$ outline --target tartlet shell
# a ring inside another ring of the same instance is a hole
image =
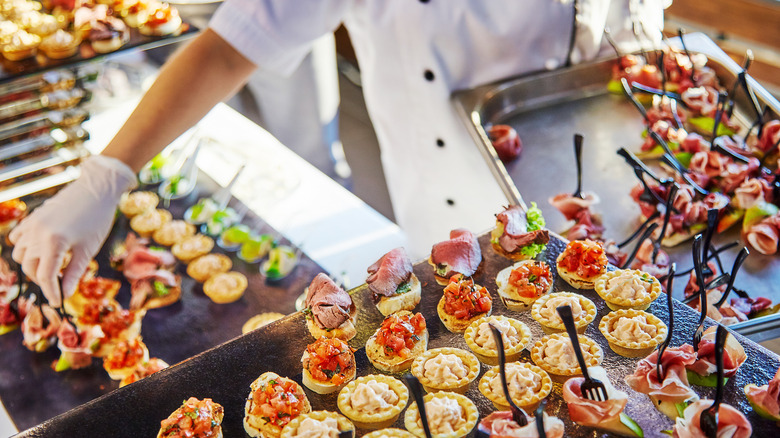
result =
[[[550,394],[553,386],[552,380],[548,373],[538,366],[529,363],[519,362],[513,362],[506,365],[521,366],[528,369],[541,376],[541,386],[540,390],[531,396],[526,395],[521,399],[512,398],[516,405],[528,411],[534,410],[542,400]],[[497,394],[490,389],[490,381],[501,372],[497,366],[487,371],[480,380],[478,387],[481,393],[491,401],[498,410],[509,410],[510,408],[505,396],[503,393]]]
[[[445,296],[442,296],[437,306],[437,312],[440,319],[444,325],[450,332],[457,333],[463,333],[469,325],[483,317],[490,316],[492,312],[492,301],[491,304],[491,308],[486,312],[480,313],[468,319],[459,319],[452,315],[448,314],[445,310]],[[480,286],[476,285],[474,286],[478,287]]]
[[[665,339],[668,330],[666,325],[660,319],[649,313],[643,311],[631,309],[623,309],[611,312],[602,318],[599,325],[599,329],[609,343],[611,349],[616,353],[625,357],[644,357],[650,354],[655,347]],[[623,340],[613,335],[612,330],[613,325],[621,318],[631,318],[637,316],[644,316],[646,320],[649,324],[655,325],[658,331],[655,337],[647,341],[640,342]]]
[[[450,398],[455,399],[464,411],[466,420],[464,425],[460,428],[452,433],[446,434],[432,435],[436,438],[459,438],[468,435],[476,425],[479,419],[479,412],[475,404],[465,396],[457,393],[443,392],[430,393],[424,396],[424,402],[428,402],[434,398]],[[416,402],[412,402],[406,411],[404,417],[404,425],[408,431],[421,438],[425,438],[425,433],[419,422],[420,417]]]
[[[328,418],[335,418],[337,421],[339,432],[350,431],[354,431],[355,427],[350,420],[338,413],[329,411],[320,410],[299,415],[288,423],[281,431],[280,438],[290,438],[297,435],[297,430],[303,420],[307,418],[311,418],[315,420],[322,421]]]
[[[599,277],[595,283],[594,289],[598,294],[606,303],[611,310],[629,309],[642,310],[646,310],[658,297],[662,290],[661,285],[657,278],[642,271],[638,270],[617,270],[608,272]],[[645,275],[651,279],[651,289],[647,297],[640,299],[630,299],[618,297],[606,296],[606,285],[609,280],[620,275],[625,272],[629,272],[641,278]]]
[[[376,430],[364,435],[363,434],[363,438],[380,438],[384,436],[394,438],[415,438],[415,435],[407,431],[402,429],[392,428],[386,428],[384,429]]]
[[[533,305],[537,300],[552,292],[554,283],[552,280],[548,289],[539,297],[532,298],[522,297],[509,289],[509,278],[512,271],[523,264],[537,262],[533,259],[526,259],[518,262],[502,270],[497,274],[496,279],[497,290],[502,302],[509,310],[516,311],[522,311],[527,309]],[[541,263],[547,263],[543,261]]]
[[[193,236],[196,232],[195,226],[182,220],[173,220],[163,224],[161,227],[154,231],[152,235],[153,240],[157,243],[164,246],[172,246],[188,237]],[[171,231],[167,230],[170,227],[180,226],[181,223],[184,226],[183,233]]]
[[[339,410],[355,424],[358,428],[373,429],[387,428],[394,423],[408,403],[409,397],[409,393],[407,387],[399,380],[389,376],[378,374],[372,374],[355,379],[342,388],[338,396],[337,403]],[[352,407],[350,400],[351,395],[360,383],[368,382],[373,380],[386,383],[395,392],[399,399],[396,404],[383,412],[371,413],[366,413],[358,411]]]
[[[570,292],[559,292],[555,293],[547,294],[538,299],[531,308],[531,315],[533,319],[539,323],[546,334],[565,332],[566,329],[562,321],[558,322],[552,321],[542,316],[540,311],[544,304],[550,299],[556,297],[572,297],[578,299],[582,308],[587,312],[586,316],[575,321],[578,333],[582,334],[590,323],[594,320],[597,314],[597,309],[594,303],[589,299],[582,295]]]
[[[556,258],[556,269],[560,277],[570,285],[577,289],[592,289],[594,286],[597,279],[606,272],[607,266],[603,266],[599,273],[590,277],[583,277],[562,267],[560,263],[565,253],[565,250]]]
[[[273,372],[265,372],[250,384],[250,396],[246,402],[245,407],[245,412],[243,420],[244,429],[249,436],[256,437],[274,438],[279,437],[283,428],[265,421],[260,418],[249,413],[252,403],[251,394],[268,381],[281,379],[290,380]],[[304,407],[302,412],[299,416],[311,412],[311,405],[302,388],[294,380],[293,382],[304,396]]]
[[[245,275],[234,271],[217,274],[209,278],[203,285],[203,291],[213,302],[221,304],[234,302],[242,297],[248,285],[248,281]],[[230,290],[218,289],[217,282],[222,276],[234,277],[237,281],[237,286]]]
[[[164,224],[172,220],[172,215],[168,210],[160,209],[152,209],[134,216],[130,221],[130,227],[141,237],[149,237]],[[159,222],[148,222],[153,219],[152,214],[159,218]]]
[[[200,234],[195,234],[195,235],[187,238],[175,244],[171,249],[171,251],[175,257],[183,262],[187,263],[203,255],[205,255],[211,252],[214,246],[214,240],[210,237]],[[192,250],[184,248],[184,245],[191,241],[195,241],[196,239],[200,245],[197,249]]]
[[[553,381],[562,383],[570,377],[581,376],[581,369],[576,365],[570,368],[565,368],[558,366],[553,367],[543,361],[542,353],[544,347],[549,340],[554,339],[568,339],[567,333],[555,333],[544,337],[535,343],[531,351],[531,357],[535,364],[548,373]],[[585,360],[588,367],[596,366],[600,364],[603,358],[603,352],[600,346],[596,342],[584,335],[579,335],[578,338],[580,345],[585,355]]]
[[[232,262],[230,258],[224,254],[214,253],[204,255],[200,256],[190,262],[187,266],[186,272],[193,279],[201,283],[206,282],[208,279],[217,274],[227,272],[232,268]],[[201,263],[205,263],[206,259],[215,259],[220,266],[215,269],[205,269],[199,270]]]
[[[135,192],[123,194],[119,202],[118,207],[121,213],[130,218],[156,208],[159,203],[159,197],[156,193],[149,191],[137,191]]]
[[[493,320],[499,320],[508,321],[518,332],[522,336],[521,341],[508,349],[505,343],[505,356],[508,363],[519,359],[523,351],[532,339],[532,335],[530,330],[526,324],[521,321],[501,315],[493,315],[491,316],[483,317],[469,325],[464,334],[464,337],[467,345],[482,363],[493,366],[498,365],[498,351],[479,346],[475,341],[479,327],[484,322],[489,322]]]
[[[479,361],[476,356],[465,350],[457,348],[445,347],[441,348],[430,349],[424,352],[413,361],[411,368],[411,373],[419,380],[423,387],[427,392],[446,391],[450,391],[463,394],[467,391],[469,385],[478,375],[481,369]],[[466,377],[453,382],[447,382],[441,385],[437,385],[424,375],[424,366],[427,361],[441,354],[450,354],[455,355],[460,358],[469,371]]]

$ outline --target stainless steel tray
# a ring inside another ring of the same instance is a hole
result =
[[[593,208],[603,216],[606,237],[621,241],[638,227],[639,209],[629,195],[630,188],[639,183],[632,170],[616,152],[620,147],[636,152],[643,141],[640,135],[644,128],[642,118],[625,97],[608,94],[606,86],[611,77],[613,58],[557,71],[531,75],[454,93],[453,101],[483,155],[511,203],[536,201],[543,212],[550,230],[563,231],[568,225],[563,216],[547,200],[560,192],[573,191],[577,184],[572,142],[573,133],[584,134],[583,173],[583,188],[599,195],[602,202]],[[748,258],[736,280],[736,285],[754,297],[765,296],[780,303],[780,290],[772,285],[780,280],[780,257],[761,255],[754,251]],[[486,126],[499,123],[514,126],[523,142],[522,156],[514,162],[504,165],[495,154],[485,131]],[[731,86],[740,68],[729,59],[708,39],[700,34],[686,35],[686,44],[690,50],[707,54],[722,83]],[[667,249],[672,260],[678,262],[678,271],[692,266],[689,242]],[[748,78],[759,100],[770,108],[770,116],[777,118],[780,113],[780,104],[753,80]],[[744,93],[738,92],[735,117],[743,126],[754,117]],[[714,237],[713,242],[718,245],[739,240],[739,226],[734,226],[730,230]],[[725,253],[724,265],[730,267],[739,247]],[[675,297],[681,298],[685,280],[680,278],[674,290]],[[780,319],[772,319],[769,327],[780,327]],[[751,330],[751,336],[758,336],[758,332]]]
[[[211,398],[225,407],[223,426],[225,437],[246,437],[242,423],[245,402],[251,382],[264,372],[273,371],[301,382],[301,356],[307,344],[314,341],[306,329],[302,313],[298,312],[266,327],[232,340],[141,381],[115,391],[19,434],[23,437],[42,437],[100,436],[127,437],[154,436],[163,420],[188,397]],[[622,377],[634,371],[637,360],[621,357],[611,351],[597,327],[600,319],[609,311],[594,291],[581,292],[597,304],[598,316],[585,333],[600,344],[604,352],[603,365],[615,386],[629,394],[626,412],[642,426],[647,437],[665,437],[661,431],[671,428],[672,422],[652,407],[648,396],[629,390]],[[773,376],[780,362],[778,356],[737,334],[747,353],[749,359],[726,385],[725,400],[745,413],[753,425],[754,436],[772,436],[777,430],[773,422],[762,419],[751,410],[742,392],[742,387],[749,383],[764,384]],[[448,346],[467,349],[463,335],[448,332],[437,316],[436,306],[442,294],[442,287],[435,282],[431,266],[424,261],[415,264],[414,271],[423,285],[422,300],[416,310],[425,316],[430,336],[429,348]],[[484,260],[474,280],[487,287],[493,298],[493,314],[506,315],[522,320],[532,329],[534,342],[542,336],[541,326],[530,317],[530,312],[510,312],[502,305],[496,294],[495,274],[512,262],[494,253],[487,234],[479,237]],[[350,290],[358,309],[358,335],[348,343],[357,350],[358,376],[379,373],[366,358],[364,344],[384,318],[375,308],[366,285]],[[591,429],[572,424],[561,396],[561,384],[555,384],[546,410],[565,421],[565,437],[609,436]],[[698,317],[692,309],[676,301],[674,345],[690,342]],[[322,396],[305,389],[313,409],[337,410],[336,402],[337,394]],[[477,404],[482,417],[494,410],[492,404],[479,392],[475,380],[466,395]],[[551,265],[567,243],[553,235],[551,241],[542,257]],[[663,296],[648,309],[665,321],[669,320]],[[573,290],[555,274],[555,291]],[[695,387],[700,396],[711,398],[715,390]],[[32,394],[30,398],[42,397],[47,394],[57,397],[59,392],[50,390]],[[403,428],[403,414],[394,426]],[[527,350],[521,360],[530,361]],[[480,376],[489,368],[483,365]],[[358,429],[359,436],[367,431]],[[365,260],[367,266],[374,260]]]

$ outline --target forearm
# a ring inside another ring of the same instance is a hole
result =
[[[102,154],[121,160],[137,172],[142,166],[167,145],[200,120],[213,106],[233,94],[247,79],[256,67],[213,31],[206,29],[203,33],[171,58],[163,67],[158,77],[126,122],[106,148]]]

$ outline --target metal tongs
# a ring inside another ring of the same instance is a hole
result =
[[[728,333],[724,326],[718,324],[715,343],[715,351],[717,371],[717,382],[715,398],[711,406],[703,410],[700,414],[700,426],[705,435],[709,438],[717,438],[719,421],[718,415],[719,411],[719,406],[723,398],[724,374],[724,364],[723,360],[724,348]]]

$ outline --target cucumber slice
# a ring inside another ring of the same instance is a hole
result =
[[[717,387],[717,374],[711,374],[707,376],[702,376],[697,373],[687,369],[687,376],[690,384],[693,385],[708,387]],[[728,378],[724,376],[724,386],[727,381],[728,383]]]
[[[642,428],[631,418],[625,413],[621,412],[620,415],[620,419],[621,423],[631,430],[637,437],[643,438],[644,434]]]
[[[61,372],[67,370],[71,368],[71,363],[70,365],[69,361],[64,358],[64,355],[61,355],[56,363],[54,368],[56,372]]]
[[[679,417],[684,418],[684,410],[687,408],[688,404],[687,402],[680,402],[675,404],[675,407],[677,411]]]
[[[15,330],[20,325],[16,324],[13,324],[9,325],[0,325],[0,335],[3,335],[10,332]]]

